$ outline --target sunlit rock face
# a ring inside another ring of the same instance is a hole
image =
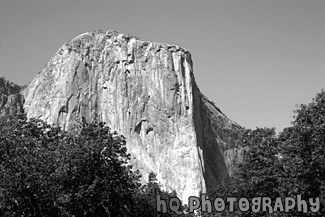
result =
[[[191,55],[188,51],[177,46],[146,41],[136,37],[119,33],[114,31],[99,31],[80,35],[62,46],[49,61],[46,66],[35,78],[23,92],[26,101],[24,107],[28,117],[40,118],[50,123],[57,123],[64,129],[70,131],[78,130],[83,122],[104,121],[114,130],[126,137],[128,150],[131,154],[133,167],[140,170],[146,180],[150,172],[155,172],[158,180],[167,191],[175,190],[182,200],[187,203],[187,197],[197,195],[201,192],[205,192],[207,188],[223,181],[228,174],[227,168],[231,168],[231,157],[223,155],[236,146],[232,140],[236,137],[239,126],[230,120],[211,102],[202,95],[195,82]]]
[[[6,80],[2,77],[0,77],[0,117],[3,117],[9,115],[15,116],[20,113],[23,113],[23,104],[24,102],[23,97],[20,93],[21,89],[21,87]]]

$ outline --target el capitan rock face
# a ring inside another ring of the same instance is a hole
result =
[[[237,146],[234,142],[239,126],[227,118],[214,104],[204,97],[196,85],[193,73],[193,66],[190,53],[178,46],[145,41],[133,36],[121,34],[114,31],[99,31],[80,35],[62,46],[50,60],[46,66],[34,79],[23,92],[25,99],[24,109],[28,118],[34,117],[42,119],[50,123],[58,123],[63,129],[71,131],[78,130],[83,122],[100,121],[106,122],[112,129],[125,136],[127,140],[127,147],[132,157],[132,164],[147,178],[150,172],[157,174],[158,181],[169,191],[176,190],[183,202],[187,202],[187,197],[197,195],[200,191],[205,192],[206,188],[222,182],[227,175],[233,160],[230,153]]]

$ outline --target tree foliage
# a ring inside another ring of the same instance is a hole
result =
[[[301,104],[295,112],[296,116],[292,127],[287,128],[280,134],[279,139],[281,141],[281,145],[283,157],[283,165],[288,175],[287,181],[288,195],[293,195],[302,194],[303,199],[320,197],[322,207],[319,216],[325,216],[325,134],[325,92],[323,91],[317,94],[315,98],[307,105]]]
[[[18,118],[9,118],[0,120],[0,215],[9,216],[95,216],[157,216],[153,199],[158,191],[166,196],[171,195],[162,192],[157,184],[151,183],[141,187],[139,180],[140,176],[139,172],[133,170],[128,163],[130,156],[127,152],[125,138],[115,132],[111,133],[110,128],[101,123],[95,123],[84,126],[78,135],[72,135],[64,132],[57,126],[49,125],[40,120],[34,119],[28,120],[23,116]]]
[[[279,145],[277,139],[276,133],[274,128],[258,128],[254,130],[244,129],[242,135],[242,142],[243,146],[242,161],[235,169],[233,176],[227,178],[224,184],[219,186],[214,189],[210,190],[213,199],[217,197],[224,198],[225,202],[227,197],[233,197],[240,198],[244,197],[250,200],[255,197],[263,197],[267,196],[273,199],[277,197],[283,196],[284,189],[281,185],[282,178],[284,175],[280,155]],[[258,213],[254,213],[250,210],[241,214],[238,208],[233,212],[226,211],[220,215],[223,216],[265,216],[266,213],[262,211]]]
[[[85,125],[78,134],[70,134],[61,130],[59,126],[49,125],[42,121],[35,119],[27,120],[25,116],[15,117],[0,118],[0,216],[24,216],[28,217],[63,216],[177,216],[169,210],[166,214],[156,212],[156,195],[160,194],[162,198],[167,201],[172,197],[176,197],[176,193],[167,193],[162,191],[153,173],[150,175],[148,184],[142,186],[139,181],[140,175],[138,171],[133,171],[129,164],[130,156],[127,152],[125,138],[110,130],[104,123],[95,123]],[[209,190],[211,199],[218,197],[245,197],[249,199],[256,197],[269,197],[273,200],[278,197],[295,197],[302,194],[302,199],[314,198],[319,197],[321,206],[319,213],[303,213],[293,210],[289,213],[273,213],[272,216],[325,216],[325,92],[321,91],[309,105],[300,105],[296,111],[296,116],[291,127],[286,128],[278,136],[273,128],[258,128],[254,130],[246,129],[240,134],[243,146],[242,162],[236,168],[232,176],[227,179],[224,184]],[[234,212],[226,211],[217,215],[222,216],[266,216],[265,212],[254,213],[250,211],[242,213],[238,209]],[[193,216],[191,213],[183,216]]]
[[[285,129],[277,136],[274,129],[264,128],[258,128],[254,130],[245,129],[242,135],[242,141],[244,148],[241,164],[237,166],[233,176],[228,178],[224,184],[210,191],[213,197],[244,197],[249,198],[266,196],[273,199],[277,197],[295,197],[300,194],[308,203],[308,198],[320,198],[320,211],[316,213],[303,213],[296,210],[291,210],[290,213],[272,213],[273,216],[325,216],[325,111],[325,92],[323,91],[315,96],[312,102],[307,105],[301,104],[295,112],[296,115],[292,126]],[[244,213],[238,212],[229,213],[225,212],[220,215],[224,216],[265,216],[267,213],[253,213],[249,211]]]

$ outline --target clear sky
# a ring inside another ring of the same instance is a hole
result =
[[[81,33],[101,29],[111,29],[135,35],[147,40],[176,44],[189,50],[192,54],[195,78],[202,92],[218,106],[228,117],[247,128],[264,127],[275,127],[279,131],[290,125],[296,104],[307,103],[325,86],[325,0],[160,0],[17,0],[0,0],[0,75],[18,84],[27,84],[43,67],[60,46]]]

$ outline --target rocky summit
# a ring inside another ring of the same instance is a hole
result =
[[[215,104],[207,99],[200,91],[194,79],[191,55],[188,51],[178,46],[147,41],[139,38],[114,31],[97,31],[82,34],[65,44],[57,51],[44,68],[21,93],[25,96],[24,110],[28,118],[40,118],[52,124],[58,124],[64,129],[72,132],[77,131],[84,122],[101,121],[105,122],[114,130],[126,137],[128,150],[132,157],[131,163],[143,174],[143,181],[147,181],[149,172],[154,172],[165,190],[171,191],[175,190],[180,198],[186,203],[189,196],[196,196],[208,188],[220,183],[229,175],[237,155],[237,137],[240,126],[226,117]],[[16,87],[2,93],[1,108],[15,112],[21,109],[19,94],[20,89]],[[0,82],[0,86],[8,86],[8,82],[4,84]],[[14,101],[11,96],[19,97]]]

